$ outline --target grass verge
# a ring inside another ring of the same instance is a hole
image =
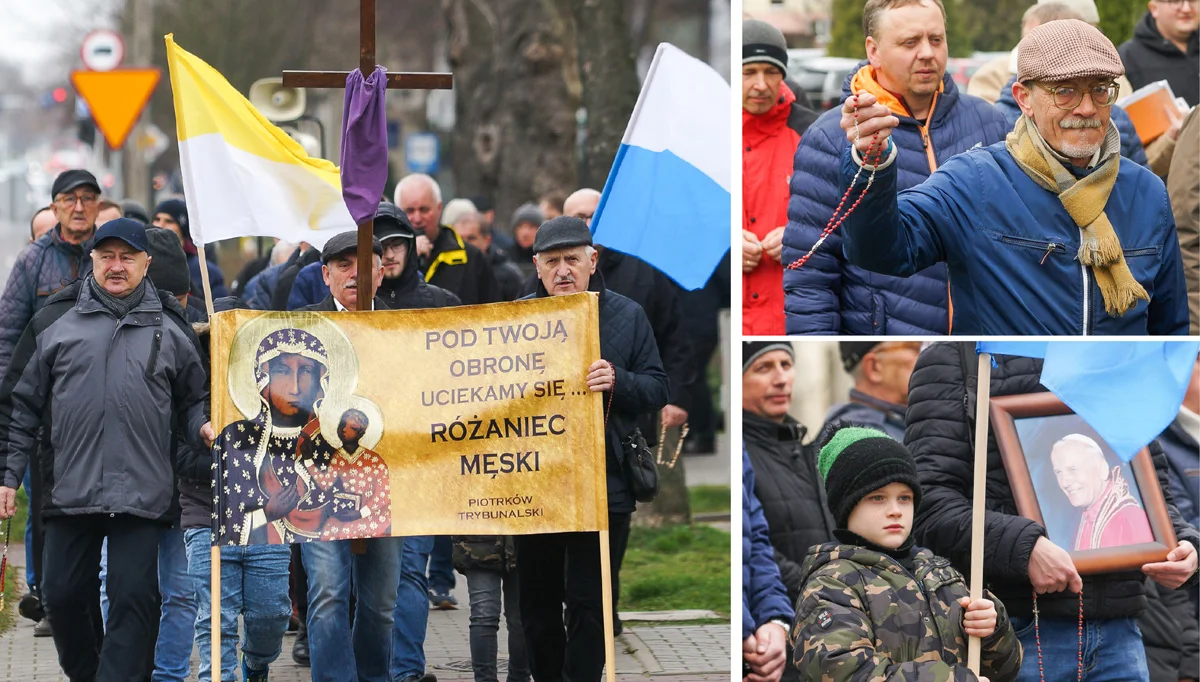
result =
[[[620,611],[660,611],[690,609],[709,609],[728,618],[730,599],[730,534],[704,525],[682,525],[663,528],[633,527],[620,576],[621,588]]]
[[[707,513],[730,512],[730,500],[731,490],[729,485],[700,485],[688,487],[689,502],[692,513]]]

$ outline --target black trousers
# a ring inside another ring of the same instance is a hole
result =
[[[529,588],[520,590],[519,597],[520,612],[528,650],[530,667],[535,682],[600,682],[605,660],[603,610],[599,537],[593,532],[515,536],[518,583]],[[615,591],[621,561],[629,536],[631,513],[609,513],[610,555]]]
[[[163,524],[125,515],[96,514],[45,519],[45,555],[43,563],[43,597],[61,667],[71,682],[140,682],[150,678],[161,610],[158,583],[158,540]],[[106,633],[101,619],[99,570],[102,540],[108,539],[107,593],[110,605]]]

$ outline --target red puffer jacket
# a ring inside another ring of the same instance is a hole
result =
[[[811,121],[811,113],[794,104],[797,99],[787,85],[782,85],[780,100],[772,109],[762,115],[754,115],[743,110],[743,229],[753,232],[762,241],[770,231],[787,224],[787,206],[793,159],[804,125]],[[743,275],[743,335],[781,335],[785,333],[784,323],[782,277],[783,269],[780,263],[765,255],[751,273]]]

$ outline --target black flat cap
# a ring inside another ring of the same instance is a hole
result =
[[[593,244],[590,230],[587,224],[583,220],[570,216],[559,216],[544,223],[538,228],[532,250],[534,254],[552,250],[581,246],[589,246]]]
[[[53,199],[64,193],[73,191],[75,189],[82,186],[91,186],[97,193],[101,193],[100,185],[93,174],[86,170],[80,169],[70,169],[59,174],[53,183],[51,197]]]
[[[404,238],[415,241],[416,233],[406,214],[393,203],[385,201],[380,203],[374,221],[374,237],[381,242],[396,238]]]
[[[357,253],[358,239],[358,230],[352,230],[335,235],[326,242],[321,253],[321,261],[323,265],[336,257]],[[372,237],[372,251],[382,258],[383,250],[379,239]]]

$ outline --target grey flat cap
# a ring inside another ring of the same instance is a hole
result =
[[[570,216],[559,216],[544,223],[538,228],[532,250],[534,254],[559,249],[592,245],[592,237],[589,227],[583,220]]]

